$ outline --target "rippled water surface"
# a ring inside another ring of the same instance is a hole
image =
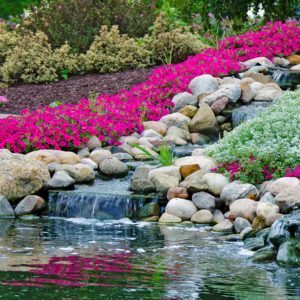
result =
[[[46,219],[35,222],[0,220],[0,299],[154,299],[300,299],[300,269],[285,269],[272,264],[262,265],[251,263],[250,258],[251,252],[244,249],[241,242],[229,242],[221,236],[211,233],[206,227],[182,225],[171,226],[145,223],[133,223],[129,221],[100,222],[95,220],[79,219]]]

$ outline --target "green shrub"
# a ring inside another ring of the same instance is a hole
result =
[[[40,3],[40,0],[0,0],[0,17],[3,18],[7,19],[10,16],[15,16],[21,14],[23,11],[25,9],[31,5],[36,5]]]
[[[126,35],[120,33],[117,26],[114,26],[109,30],[105,24],[101,29],[98,36],[97,36],[86,54],[81,56],[84,62],[85,68],[88,71],[93,71],[102,73],[111,72],[115,72],[121,70],[131,69],[132,68],[148,66],[150,63],[150,52],[145,49],[143,45],[139,45],[133,38],[130,38]]]
[[[229,133],[215,145],[209,148],[206,153],[216,159],[217,163],[225,163],[237,161],[242,165],[244,172],[238,174],[238,178],[244,181],[253,182],[257,182],[265,166],[273,172],[274,177],[284,176],[286,168],[290,167],[293,168],[300,162],[300,136],[299,131],[300,127],[300,90],[293,92],[287,92],[269,109],[253,119],[242,124]]]
[[[55,0],[50,1],[43,0],[41,4],[37,9],[33,8],[31,9],[29,17],[23,20],[22,25],[28,29],[34,31],[41,30],[47,34],[52,47],[56,48],[61,46],[67,41],[75,53],[81,53],[87,51],[94,40],[94,36],[100,31],[102,25],[106,25],[110,27],[117,24],[121,33],[126,34],[132,37],[141,37],[147,33],[148,29],[153,23],[155,17],[153,13],[155,5],[155,0],[137,0],[133,1],[123,0]]]

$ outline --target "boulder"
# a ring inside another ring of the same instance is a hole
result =
[[[212,213],[208,210],[206,209],[202,209],[193,214],[191,218],[191,221],[199,224],[211,224],[213,221],[213,217]]]
[[[163,122],[153,121],[147,121],[142,123],[145,129],[151,129],[155,131],[161,135],[164,136],[166,134],[167,128],[166,124],[162,123]]]
[[[217,224],[213,227],[213,231],[220,232],[228,233],[232,233],[233,231],[233,225],[231,221],[227,219]]]
[[[181,223],[182,221],[182,219],[176,216],[172,215],[168,213],[164,213],[164,215],[163,213],[159,220],[159,223]]]
[[[291,188],[288,188],[281,191],[275,198],[275,204],[279,207],[280,211],[280,212],[284,214],[289,212],[294,209],[299,209],[300,207],[300,187],[295,187]]]
[[[279,213],[279,207],[276,205],[271,203],[265,202],[258,202],[256,213],[257,216],[262,216],[266,219],[269,216],[275,215],[275,214]]]
[[[54,175],[47,183],[48,187],[53,189],[66,188],[70,187],[74,185],[75,181],[66,171],[59,171],[54,174]]]
[[[275,202],[275,197],[271,194],[273,193],[267,192],[262,196],[262,199],[261,197],[260,202],[270,203],[274,204]]]
[[[141,133],[142,138],[143,137],[148,138],[156,138],[161,139],[163,136],[155,131],[156,130],[151,129],[147,129],[145,130]]]
[[[250,227],[251,227],[251,223],[246,219],[241,217],[237,217],[234,222],[233,225],[234,223],[234,228],[237,233],[241,233],[245,228]]]
[[[250,221],[251,222],[253,221],[256,215],[257,203],[256,201],[249,199],[239,199],[235,201],[230,205],[230,212],[235,218],[240,217],[244,218]]]
[[[189,198],[189,194],[186,188],[182,187],[174,187],[169,189],[167,195],[167,199],[170,200],[174,198],[188,199]]]
[[[211,158],[207,156],[201,155],[203,156],[188,156],[180,158],[175,161],[175,166],[179,167],[187,165],[193,165],[198,164],[200,168],[200,170],[194,173],[193,174],[197,173],[197,177],[202,177],[212,169],[216,167],[216,162]]]
[[[116,158],[109,158],[102,161],[99,166],[100,171],[107,176],[114,177],[120,177],[125,176],[127,175],[129,170],[127,165]]]
[[[90,152],[88,148],[86,147],[81,149],[80,149],[77,154],[78,155],[82,158],[89,158],[90,156]]]
[[[272,87],[264,87],[263,89],[259,90],[254,98],[254,100],[263,101],[272,101],[277,99],[281,96],[283,92],[276,89]]]
[[[92,152],[90,156],[90,160],[91,159],[96,163],[99,165],[100,163],[106,159],[111,158],[112,158],[112,155],[110,151],[108,150],[100,149],[99,149],[92,151]]]
[[[223,214],[220,210],[216,209],[215,209],[213,213],[213,223],[217,224],[222,222],[226,219],[225,218]]]
[[[183,186],[187,188],[189,193],[195,193],[205,191],[207,191],[208,187],[206,180],[200,177],[192,177],[192,175],[195,175],[200,171],[196,172],[187,177],[181,184],[180,182],[180,186]]]
[[[280,245],[277,255],[276,259],[278,264],[284,266],[296,267],[300,267],[300,240],[298,239],[292,239],[287,241]]]
[[[279,194],[281,192],[289,188],[295,188],[299,187],[300,189],[300,181],[298,178],[294,177],[282,177],[284,178],[280,178],[271,183],[270,182],[269,188],[268,186],[270,192],[275,196]]]
[[[151,157],[141,150],[135,147],[132,147],[130,150],[130,155],[131,155],[137,160],[149,160]],[[145,146],[143,146],[144,150],[145,150],[151,154],[153,156],[157,156],[157,153],[155,152],[150,148],[154,147],[151,144],[151,147]]]
[[[214,195],[216,196],[220,196],[224,188],[228,183],[229,185],[229,180],[224,175],[216,173],[208,173],[203,176],[203,179],[205,179],[208,185],[208,191]]]
[[[190,82],[188,87],[196,97],[202,94],[208,93],[212,93],[219,89],[219,85],[217,79],[210,75],[206,74],[196,77]]]
[[[256,94],[255,90],[251,87],[250,83],[243,83],[240,85],[242,93],[241,98],[241,99],[243,103],[248,103],[252,100],[253,100],[256,95]]]
[[[164,138],[164,142],[170,145],[182,146],[187,145],[187,141],[179,137],[175,136],[168,135],[170,136],[165,136]]]
[[[172,101],[174,105],[174,106],[172,109],[173,112],[176,112],[187,105],[197,106],[198,102],[197,99],[198,98],[193,95],[187,92],[183,92],[178,94],[173,97]]]
[[[273,59],[273,63],[278,66],[286,68],[284,67],[286,67],[291,63],[286,59],[282,57],[274,57]]]
[[[199,192],[193,194],[192,199],[193,203],[195,204],[198,209],[203,209],[213,211],[213,210],[215,207],[215,197],[205,192]]]
[[[289,56],[288,55],[287,60],[288,60],[290,64],[295,65],[300,64],[300,55],[294,54],[293,54]]]
[[[261,263],[269,263],[275,261],[277,253],[276,249],[272,248],[268,246],[269,247],[266,247],[262,248],[255,252],[252,258],[253,263],[254,262]]]
[[[151,169],[151,166],[147,165],[141,165],[143,166],[138,166],[135,170],[133,175],[131,179],[133,180],[138,179],[148,179],[149,173]]]
[[[247,238],[244,243],[244,245],[248,250],[255,251],[260,249],[264,247],[265,246],[265,242],[263,238],[261,237],[257,237],[253,238]]]
[[[185,106],[179,110],[179,114],[180,113],[186,116],[186,117],[193,118],[196,114],[198,110],[198,107],[196,107],[191,105],[187,105]]]
[[[0,195],[0,219],[5,218],[14,218],[14,211],[6,197],[2,195]]]
[[[56,169],[56,172],[60,171],[64,171],[68,173],[76,182],[87,182],[91,181],[95,179],[95,174],[94,170],[91,166],[87,164],[80,163],[78,164],[72,165],[64,164],[58,165]]]
[[[91,151],[97,148],[101,148],[102,147],[102,143],[97,136],[91,136],[88,141],[86,147],[87,145],[87,148]]]
[[[260,215],[261,216],[256,216],[254,219],[252,224],[253,232],[256,233],[264,229],[265,227],[266,229],[266,220],[264,216]]]
[[[236,200],[239,199],[246,198],[255,200],[259,198],[259,192],[257,188],[253,185],[249,184],[242,184],[242,183],[238,181],[234,181],[234,182],[227,184],[223,189],[220,196],[220,199],[228,205],[228,206]]]
[[[81,161],[82,164],[86,164],[90,166],[95,170],[99,168],[98,167],[97,163],[92,160],[88,158],[83,158]]]
[[[123,153],[119,152],[121,153],[116,153],[112,154],[112,157],[115,158],[119,159],[121,161],[129,161],[133,160],[133,158],[130,154],[126,153]]]
[[[200,170],[200,168],[199,164],[194,164],[192,165],[184,165],[180,167],[180,173],[182,178],[186,178],[187,177],[193,173]]]
[[[180,128],[187,129],[188,127],[188,125],[191,120],[191,119],[180,113],[176,112],[168,115],[166,115],[160,119],[160,122],[164,123],[169,129],[171,126],[175,126]]]
[[[16,216],[18,216],[30,214],[34,213],[43,209],[46,207],[46,203],[44,199],[38,196],[34,195],[30,195],[26,197],[16,206],[16,207],[14,211]]]
[[[166,208],[166,212],[170,214],[178,217],[182,219],[183,220],[189,220],[197,211],[197,209],[193,202],[189,200],[179,198],[175,198],[171,200],[167,204]]]
[[[80,156],[72,152],[66,151],[54,150],[50,150],[46,149],[48,150],[39,150],[31,152],[25,155],[31,160],[34,159],[42,162],[48,165],[49,164],[53,162],[56,162],[62,164],[75,164],[80,162]]]
[[[166,167],[161,167],[154,169],[149,170],[148,174],[148,178],[151,180],[156,174],[163,174],[171,176],[176,178],[180,181],[181,179],[180,168],[176,166],[164,166]]]
[[[245,73],[243,78],[247,77],[251,78],[255,80],[255,82],[261,83],[263,84],[272,83],[274,82],[270,76],[267,76],[260,73],[252,72],[247,72],[249,73]],[[252,84],[251,85],[252,87]]]
[[[34,194],[46,186],[46,182],[50,179],[50,174],[47,165],[40,161],[32,158],[26,155],[16,154],[8,154],[8,152],[0,151],[0,194],[6,197],[9,201],[13,200],[20,199],[30,194]]]
[[[189,129],[191,133],[217,134],[215,133],[218,132],[217,126],[217,122],[214,113],[210,107],[206,104],[201,104],[196,114],[193,118],[189,123]]]
[[[170,188],[177,187],[179,184],[179,179],[176,177],[161,173],[157,173],[153,175],[150,180],[154,185],[157,192],[167,193]]]
[[[259,65],[259,66],[263,66],[268,68],[270,67],[274,67],[274,65],[268,58],[264,57],[255,57],[257,58],[250,59],[244,62],[241,63],[248,68],[250,68]]]
[[[267,227],[271,227],[275,221],[281,218],[282,216],[283,218],[283,214],[279,213],[271,215],[268,215],[266,218],[266,225]]]
[[[220,98],[211,105],[211,108],[215,115],[216,115],[222,112],[227,105],[229,101],[227,97],[226,98],[225,96]]]
[[[155,192],[155,187],[153,183],[148,179],[135,179],[131,181],[131,186],[130,186],[132,191],[139,194],[148,194],[154,192]]]
[[[158,204],[153,202],[149,203],[148,203],[142,207],[138,210],[138,219],[142,219],[147,218],[154,216],[159,216],[160,214],[160,208]]]
[[[195,144],[200,145],[206,145],[210,143],[211,143],[211,139],[207,136],[199,133],[192,133],[191,136],[192,142],[195,146]],[[200,149],[196,149],[194,150],[198,150]],[[203,150],[202,148],[201,150]]]
[[[205,97],[202,101],[205,103],[206,103],[211,106],[214,103],[220,99],[224,97],[226,97],[230,103],[235,103],[240,99],[241,95],[241,89],[239,84],[223,84],[218,91],[215,92]]]
[[[167,131],[166,137],[167,136],[177,137],[182,139],[186,141],[190,141],[191,139],[190,133],[186,130],[179,128],[175,126],[171,126]]]

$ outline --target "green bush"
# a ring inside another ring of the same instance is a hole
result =
[[[24,12],[22,11],[27,8],[31,5],[36,5],[40,3],[40,0],[0,0],[0,18],[2,18],[6,19],[10,16],[15,16],[20,14]]]
[[[261,177],[264,166],[267,166],[269,170],[273,170],[274,177],[280,177],[284,175],[287,167],[294,168],[300,161],[300,136],[299,132],[300,116],[300,90],[293,92],[287,92],[269,109],[253,119],[242,124],[229,133],[215,145],[209,148],[206,153],[214,158],[219,163],[225,163],[237,161],[242,165],[244,171],[237,175],[239,180],[251,182],[257,182]]]
[[[133,1],[123,0],[55,0],[51,1],[43,0],[38,9],[31,9],[30,15],[22,21],[22,25],[28,29],[35,31],[39,30],[45,32],[48,36],[52,47],[56,48],[61,46],[67,41],[75,53],[81,53],[87,51],[94,40],[94,36],[100,31],[102,25],[106,25],[111,28],[114,25],[118,25],[119,29],[122,34],[127,34],[131,37],[140,37],[147,33],[148,29],[153,23],[155,17],[153,13],[155,5],[155,0],[137,0]]]

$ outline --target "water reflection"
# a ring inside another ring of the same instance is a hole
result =
[[[23,296],[34,299],[201,299],[297,299],[300,295],[300,269],[283,269],[274,264],[262,265],[253,264],[244,253],[241,243],[226,242],[222,236],[212,234],[206,227],[196,226],[170,226],[144,223],[120,222],[101,222],[96,220],[72,219],[68,221],[61,219],[48,219],[35,222],[14,221],[8,220],[0,221],[1,230],[0,237],[0,298],[8,299]]]

